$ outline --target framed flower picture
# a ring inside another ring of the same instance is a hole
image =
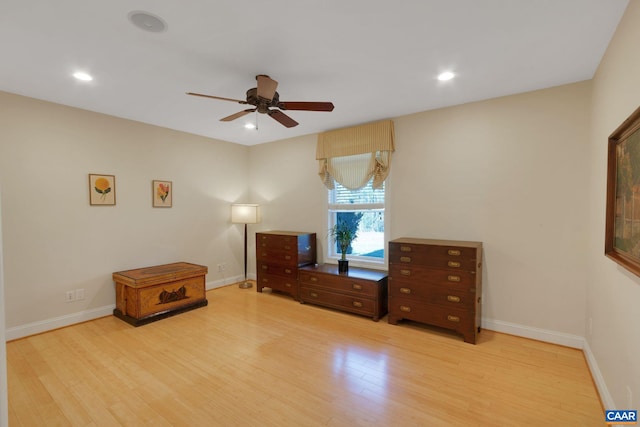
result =
[[[115,175],[89,174],[89,196],[90,205],[116,205],[115,192]]]
[[[152,207],[172,207],[172,197],[173,193],[172,182],[170,181],[152,180]]]

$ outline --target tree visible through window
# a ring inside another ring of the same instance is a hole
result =
[[[328,191],[328,211],[329,215],[328,222],[329,228],[340,221],[352,226],[357,232],[357,237],[347,252],[349,254],[348,258],[358,260],[380,262],[384,261],[385,239],[384,227],[385,185],[378,189],[373,189],[371,180],[366,186],[358,190],[349,190],[336,182],[335,189]],[[329,258],[337,258],[340,253],[340,248],[330,242],[328,252]]]

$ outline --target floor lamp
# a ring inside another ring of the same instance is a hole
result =
[[[260,222],[260,212],[259,205],[255,204],[232,204],[231,217],[232,223],[237,224],[244,224],[244,281],[239,284],[239,288],[245,289],[253,287],[252,285],[247,279],[247,224],[254,224]]]

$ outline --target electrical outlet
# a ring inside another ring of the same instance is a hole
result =
[[[626,408],[628,409],[632,409],[633,407],[633,399],[632,392],[630,386],[626,386],[626,394],[627,404]]]
[[[75,298],[75,294],[74,291],[67,291],[65,295],[65,301],[68,302],[73,302]]]
[[[85,296],[85,291],[82,287],[81,289],[77,289],[75,292],[75,300],[84,300]]]
[[[226,265],[226,263],[221,263],[217,265],[218,268],[218,272],[222,272],[225,271]]]

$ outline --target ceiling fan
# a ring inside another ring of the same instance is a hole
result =
[[[246,100],[240,100],[215,96],[189,92],[186,93],[190,95],[236,102],[254,106],[254,108],[249,108],[221,119],[221,121],[231,121],[255,111],[259,113],[267,114],[287,128],[293,127],[299,124],[281,110],[323,111],[331,111],[335,108],[332,102],[288,102],[280,101],[278,92],[275,91],[279,83],[266,75],[256,75],[257,87],[249,89],[246,93]]]

